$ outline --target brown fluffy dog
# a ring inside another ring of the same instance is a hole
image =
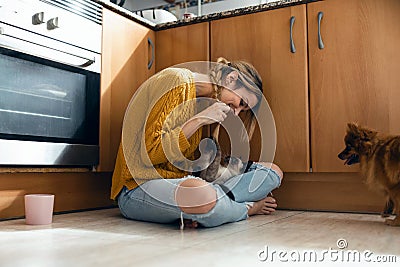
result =
[[[381,216],[387,217],[393,214],[396,215],[395,219],[386,219],[384,223],[394,226],[400,226],[400,136],[393,136],[382,134],[374,130],[358,126],[356,123],[348,123],[347,133],[344,139],[346,148],[337,156],[342,160],[346,160],[344,164],[350,165],[356,163],[360,163],[361,174],[363,175],[369,188],[383,192],[386,197],[386,206]]]

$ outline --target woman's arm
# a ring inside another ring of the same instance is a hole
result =
[[[230,110],[229,106],[221,102],[217,102],[212,105],[201,112],[194,116],[185,123],[182,127],[182,131],[186,137],[186,138],[190,138],[200,127],[214,123],[224,121],[228,114]]]
[[[182,127],[181,129],[187,140],[188,139],[198,130],[198,129],[204,125],[204,119],[196,117],[193,117],[187,121]]]
[[[190,118],[182,124],[177,123],[175,120],[182,115],[181,112],[187,113],[191,106],[195,104],[194,100],[189,96],[189,92],[194,93],[195,88],[193,83],[186,83],[178,86],[164,95],[153,108],[155,109],[150,113],[146,124],[145,139],[147,153],[153,165],[164,163],[170,161],[179,161],[184,160],[181,154],[190,147],[188,140],[202,126],[222,121],[226,118],[227,114],[230,110],[229,106],[221,102],[215,103],[199,113]]]

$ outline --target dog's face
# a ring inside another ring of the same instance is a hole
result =
[[[374,140],[376,136],[377,132],[369,129],[363,128],[354,123],[350,123],[346,126],[348,126],[346,135],[344,139],[345,144],[345,148],[342,152],[338,154],[339,159],[344,160],[344,165],[350,165],[355,164],[360,162],[360,156],[369,154],[373,145]]]
[[[344,150],[338,154],[339,159],[344,160],[345,160],[344,164],[346,165],[350,165],[355,164],[360,162],[359,157],[359,153],[356,149],[357,144],[356,143],[356,139],[355,139],[348,133],[347,133],[344,140],[345,142],[345,146],[346,146]]]

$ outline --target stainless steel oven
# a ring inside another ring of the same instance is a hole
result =
[[[101,6],[89,0],[0,0],[0,165],[25,166],[94,166],[98,164],[99,152],[99,117],[102,15]]]

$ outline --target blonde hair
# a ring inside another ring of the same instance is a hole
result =
[[[254,132],[256,124],[256,119],[255,115],[259,108],[263,93],[262,82],[261,77],[257,71],[254,66],[247,62],[239,60],[237,61],[231,61],[231,62],[221,56],[220,58],[218,58],[216,66],[211,69],[209,74],[212,82],[214,91],[213,96],[216,99],[220,99],[221,91],[223,87],[221,84],[222,80],[231,72],[234,70],[238,70],[238,78],[237,83],[238,83],[256,96],[258,100],[257,104],[249,110],[243,111],[243,121],[244,125],[250,140]]]

